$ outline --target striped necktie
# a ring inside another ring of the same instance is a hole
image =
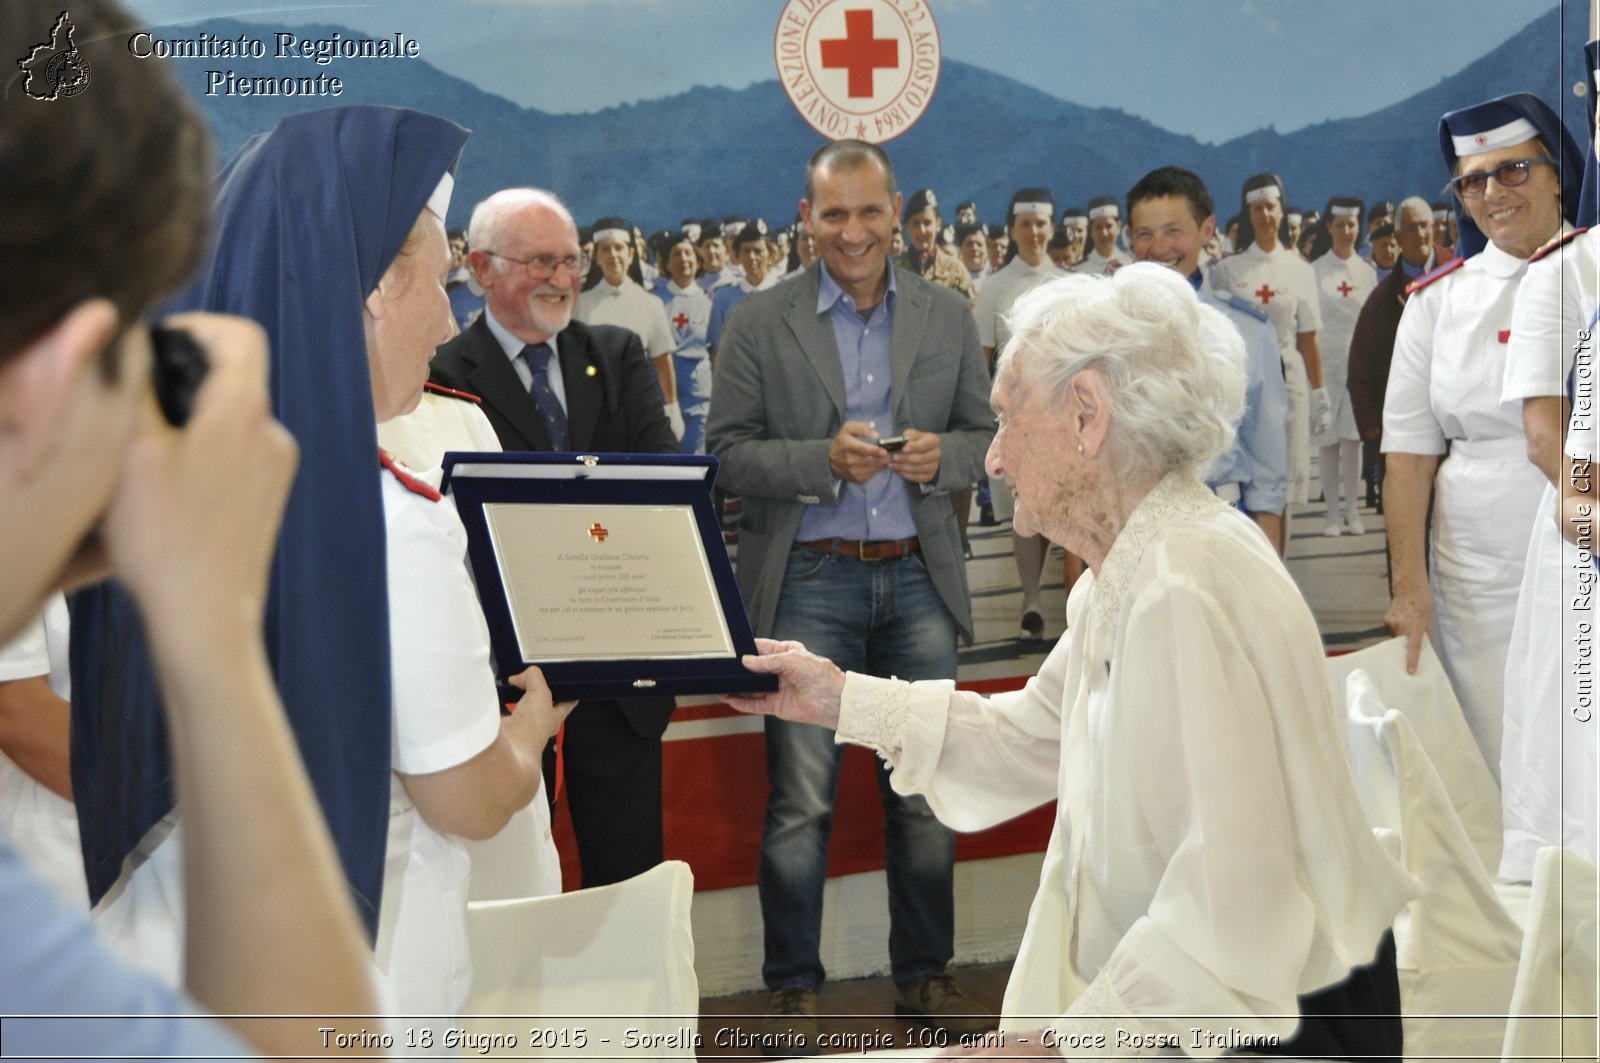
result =
[[[549,369],[554,353],[549,343],[541,343],[525,345],[520,354],[531,371],[532,381],[529,391],[539,410],[553,450],[563,451],[570,449],[566,412],[550,384]]]

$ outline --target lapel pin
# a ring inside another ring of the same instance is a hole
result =
[[[597,370],[595,366],[591,364],[586,367],[585,372],[585,376],[593,377],[597,375]]]

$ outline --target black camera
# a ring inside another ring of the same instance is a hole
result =
[[[166,420],[175,427],[183,427],[191,414],[195,395],[207,372],[208,362],[204,349],[189,333],[180,329],[152,327],[150,331],[153,353],[153,375],[156,398]]]

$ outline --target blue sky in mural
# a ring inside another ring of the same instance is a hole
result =
[[[1556,4],[1521,0],[1292,0],[930,0],[946,56],[996,71],[1074,103],[1121,109],[1177,133],[1215,142],[1271,125],[1283,133],[1328,119],[1364,114],[1435,84],[1492,48]],[[307,3],[213,0],[134,0],[130,6],[154,26],[227,16],[287,30],[307,23],[340,25],[373,36],[403,32],[419,40],[424,60],[521,105],[555,113],[579,113],[678,93],[698,84],[741,88],[775,78],[771,42],[781,4],[776,0],[389,0],[383,3]],[[1588,0],[1564,0],[1570,17],[1587,18]],[[174,24],[160,35],[183,36]]]

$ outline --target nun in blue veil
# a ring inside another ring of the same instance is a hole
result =
[[[452,173],[468,133],[448,120],[406,109],[355,105],[292,116],[248,142],[220,175],[216,245],[197,283],[170,308],[225,312],[255,319],[271,337],[273,412],[295,437],[302,452],[271,575],[264,634],[279,690],[360,914],[371,934],[376,929],[383,882],[391,779],[391,699],[384,521],[362,308],[446,174]],[[78,593],[72,601],[71,655],[74,684],[72,768],[91,903],[111,891],[136,892],[138,862],[155,851],[172,821],[172,777],[151,657],[131,602],[122,590],[109,586]],[[123,942],[145,961],[176,975],[180,943],[153,939],[135,928]]]

